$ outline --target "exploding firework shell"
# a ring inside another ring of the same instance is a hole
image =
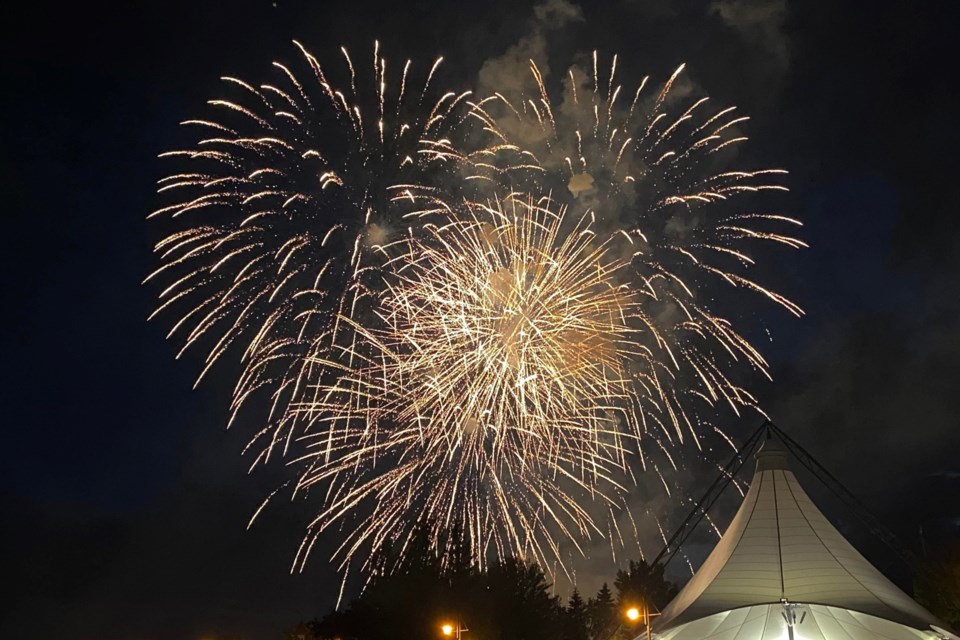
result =
[[[550,562],[563,557],[560,541],[601,535],[601,527],[588,503],[598,503],[606,515],[623,489],[617,481],[642,434],[636,414],[638,385],[631,377],[631,362],[638,357],[633,318],[637,300],[617,276],[628,264],[611,255],[609,242],[596,240],[590,215],[572,221],[548,202],[515,195],[486,206],[467,202],[451,209],[451,218],[406,238],[385,271],[385,291],[374,314],[379,321],[362,324],[343,318],[357,334],[343,359],[351,365],[330,385],[310,383],[308,397],[293,404],[312,428],[304,438],[309,451],[300,489],[323,485],[326,503],[302,549],[303,562],[316,535],[338,522],[365,514],[364,526],[353,527],[340,551],[345,562],[362,548],[374,559],[384,547],[404,549],[417,531],[425,531],[438,556],[447,531],[462,531],[475,560],[516,555]]]
[[[737,415],[743,408],[758,409],[754,397],[737,382],[739,370],[769,378],[768,367],[761,353],[737,329],[715,291],[730,286],[760,294],[799,316],[801,308],[753,279],[748,270],[756,264],[751,251],[762,241],[797,248],[807,245],[779,229],[795,227],[801,223],[781,214],[756,212],[757,197],[787,191],[780,181],[787,172],[780,169],[739,169],[735,149],[746,140],[738,128],[749,118],[738,116],[734,107],[711,110],[708,98],[691,98],[691,86],[683,80],[682,65],[658,88],[645,77],[634,89],[625,88],[617,78],[617,56],[605,73],[595,51],[590,72],[572,66],[556,99],[536,64],[531,61],[530,93],[518,97],[495,93],[472,103],[472,114],[497,141],[499,164],[513,169],[495,174],[515,189],[550,191],[574,212],[591,211],[596,217],[595,232],[614,243],[614,251],[631,266],[618,274],[638,295],[637,325],[643,355],[635,360],[634,370],[645,405],[641,415],[649,433],[664,439],[662,449],[690,437],[698,443],[702,432],[713,432],[710,422],[724,404]]]
[[[415,221],[403,220],[400,210],[413,193],[439,183],[458,183],[443,178],[457,160],[435,150],[463,118],[460,110],[468,93],[440,92],[434,78],[442,60],[417,72],[410,61],[393,68],[374,46],[371,75],[358,71],[346,48],[332,72],[296,42],[300,57],[293,65],[274,63],[274,82],[258,86],[226,76],[229,97],[209,101],[214,116],[182,123],[199,134],[191,147],[161,154],[162,158],[175,160],[182,169],[160,180],[160,194],[170,202],[151,214],[172,231],[155,246],[162,265],[147,279],[162,283],[158,313],[174,318],[170,335],[181,335],[184,350],[194,344],[207,351],[204,373],[228,351],[239,353],[246,367],[235,392],[234,412],[260,388],[275,396],[294,385],[305,353],[337,336],[336,318],[363,313],[366,298],[377,289],[383,247]],[[277,441],[276,429],[266,450]]]
[[[321,533],[334,527],[347,532],[335,554],[346,568],[356,558],[367,571],[390,569],[386,551],[401,559],[416,535],[425,535],[436,555],[446,560],[453,531],[465,538],[473,561],[515,555],[563,565],[571,549],[595,537],[624,542],[619,523],[625,502],[627,480],[636,482],[635,460],[645,469],[651,446],[673,465],[670,444],[710,429],[708,414],[726,403],[736,412],[756,404],[729,372],[741,366],[766,374],[764,358],[704,294],[719,283],[756,291],[799,315],[800,308],[745,275],[754,263],[747,246],[760,240],[800,247],[804,243],[768,228],[799,223],[783,215],[754,212],[739,205],[743,195],[780,190],[781,170],[731,170],[724,152],[743,141],[731,109],[703,117],[706,99],[679,108],[675,88],[679,72],[646,98],[646,79],[628,102],[615,81],[615,61],[606,80],[571,70],[561,102],[553,102],[535,65],[532,97],[474,96],[435,90],[438,62],[418,74],[409,63],[390,69],[375,45],[370,76],[343,51],[340,72],[330,71],[301,46],[297,66],[275,63],[277,82],[258,86],[227,77],[234,98],[210,101],[218,117],[184,123],[203,132],[191,147],[166,154],[185,167],[160,181],[160,192],[171,201],[153,214],[172,230],[156,247],[162,265],[148,278],[163,283],[157,314],[170,314],[173,334],[207,352],[203,374],[230,352],[244,363],[233,397],[233,415],[260,396],[268,398],[266,425],[250,441],[258,464],[280,451],[303,470],[295,487],[321,503],[295,562],[302,566]],[[563,200],[515,195],[495,196],[516,190]]]

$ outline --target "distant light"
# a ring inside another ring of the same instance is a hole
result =
[[[453,626],[450,624],[443,624],[441,628],[442,632],[445,636],[449,636],[453,634]]]
[[[626,617],[631,621],[635,621],[639,619],[641,614],[639,610],[635,607],[630,607],[626,612]]]

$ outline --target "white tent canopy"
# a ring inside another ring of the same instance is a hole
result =
[[[745,499],[726,532],[706,561],[655,622],[654,629],[661,640],[863,640],[879,638],[894,640],[927,640],[951,636],[941,629],[942,623],[893,584],[847,542],[810,500],[789,468],[786,454],[769,440],[757,455],[757,470]]]
[[[798,606],[792,628],[787,623],[781,603],[746,607],[717,613],[670,629],[657,636],[665,640],[791,640],[824,640],[932,640],[940,635],[846,609],[813,604]]]

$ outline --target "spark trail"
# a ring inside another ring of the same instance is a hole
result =
[[[748,140],[739,129],[749,120],[733,107],[712,108],[708,97],[688,98],[689,86],[682,86],[682,65],[659,87],[647,77],[628,89],[618,78],[618,57],[614,56],[607,72],[594,51],[591,70],[571,67],[555,96],[535,62],[530,60],[530,92],[512,97],[497,92],[472,104],[472,114],[500,146],[490,180],[508,180],[513,189],[551,193],[573,211],[591,211],[597,217],[596,232],[619,243],[618,253],[631,263],[627,280],[640,298],[637,330],[650,356],[646,361],[648,378],[657,382],[646,390],[651,402],[642,417],[669,445],[690,437],[699,447],[701,435],[720,430],[712,420],[722,404],[737,415],[744,409],[759,409],[753,396],[736,380],[744,375],[769,376],[768,365],[759,350],[737,330],[737,320],[729,316],[734,288],[752,292],[798,316],[801,308],[750,275],[763,266],[756,257],[764,245],[782,245],[796,249],[807,245],[792,235],[800,221],[765,207],[787,189],[781,182],[787,173],[783,168],[742,168],[738,148]]]
[[[200,379],[219,361],[238,359],[241,366],[232,400],[231,423],[246,406],[265,413],[250,443],[254,467],[277,457],[299,469],[294,494],[308,494],[320,506],[293,564],[301,568],[322,533],[336,529],[342,536],[334,558],[370,573],[395,569],[419,535],[444,562],[460,536],[474,563],[516,554],[564,569],[572,549],[601,538],[614,547],[639,536],[626,500],[647,471],[670,493],[677,443],[719,431],[718,412],[761,408],[739,380],[744,373],[769,376],[767,362],[728,314],[731,289],[747,290],[800,315],[800,308],[753,277],[759,245],[806,246],[787,231],[800,222],[753,203],[782,191],[783,170],[738,168],[742,118],[731,108],[710,111],[708,99],[687,100],[677,88],[682,67],[656,90],[645,77],[628,97],[616,79],[617,59],[603,78],[595,54],[592,75],[572,67],[557,100],[534,62],[529,96],[482,95],[438,89],[439,60],[417,72],[411,61],[394,68],[374,45],[372,64],[360,65],[342,48],[339,64],[326,68],[300,44],[297,64],[275,64],[275,82],[257,86],[229,77],[227,98],[209,101],[215,116],[183,123],[198,134],[190,146],[163,154],[183,167],[159,182],[165,204],[151,215],[172,230],[155,247],[161,264],[147,279],[160,285],[158,308],[183,346],[205,354]]]
[[[340,550],[346,562],[366,544],[378,549],[387,542],[404,548],[416,531],[427,530],[431,544],[441,545],[448,530],[463,532],[472,557],[520,555],[547,562],[561,557],[560,540],[603,536],[603,528],[582,503],[597,500],[610,509],[622,488],[617,481],[637,447],[636,407],[642,402],[631,369],[639,353],[629,318],[637,311],[634,296],[616,275],[627,265],[609,255],[609,242],[597,241],[588,215],[567,226],[564,212],[520,194],[486,205],[464,203],[449,220],[404,239],[399,256],[392,258],[377,321],[363,325],[344,317],[358,335],[339,362],[350,362],[332,384],[313,389],[308,399],[293,406],[312,425],[301,488],[322,483],[327,500],[303,549],[303,560],[315,535],[347,516],[364,501],[370,516],[364,527],[352,529]]]

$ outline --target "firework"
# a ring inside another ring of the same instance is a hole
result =
[[[147,279],[164,282],[156,315],[167,312],[174,320],[170,335],[182,335],[183,349],[199,344],[208,352],[202,374],[233,348],[249,366],[236,395],[235,410],[252,391],[276,378],[271,374],[251,379],[250,373],[264,374],[265,364],[288,366],[330,331],[330,318],[354,314],[376,282],[378,247],[388,242],[399,220],[392,202],[424,181],[443,158],[429,150],[435,135],[440,141],[457,119],[450,117],[468,94],[440,93],[432,86],[441,58],[419,75],[410,61],[390,71],[376,44],[372,60],[372,77],[357,73],[347,49],[341,49],[340,84],[297,42],[302,57],[296,67],[275,62],[276,83],[256,86],[232,77],[222,78],[236,96],[210,101],[217,118],[188,120],[182,124],[202,133],[192,147],[160,154],[181,161],[186,170],[161,179],[159,192],[174,200],[150,216],[169,218],[176,230],[155,246],[163,264]]]
[[[346,533],[335,554],[344,569],[357,557],[364,571],[388,570],[386,550],[401,558],[415,535],[425,532],[434,553],[445,559],[453,531],[463,538],[475,563],[511,554],[564,564],[567,547],[595,537],[624,541],[617,520],[638,471],[651,467],[669,493],[669,483],[651,449],[675,467],[670,445],[718,428],[710,420],[724,403],[736,413],[757,403],[736,380],[740,369],[768,376],[764,357],[736,328],[716,290],[730,286],[752,290],[799,315],[800,308],[750,277],[754,243],[804,244],[775,228],[800,224],[783,215],[745,208],[743,196],[781,192],[782,169],[734,170],[729,152],[744,140],[732,108],[707,113],[707,100],[686,101],[676,89],[680,70],[655,92],[645,79],[628,102],[616,81],[616,60],[602,80],[595,55],[592,76],[572,68],[559,100],[552,99],[540,71],[532,64],[533,94],[523,97],[442,92],[434,79],[440,60],[417,74],[410,62],[393,70],[374,46],[371,75],[360,71],[344,48],[339,73],[331,72],[298,44],[302,57],[296,66],[276,63],[277,83],[257,86],[225,77],[236,97],[210,102],[219,117],[185,122],[204,133],[189,148],[165,154],[188,168],[161,180],[159,190],[173,201],[153,213],[175,229],[155,247],[162,264],[148,279],[163,282],[157,312],[172,317],[171,334],[206,354],[201,376],[232,353],[242,364],[232,399],[232,416],[265,398],[267,416],[249,444],[256,466],[278,453],[300,469],[294,493],[309,493],[320,505],[294,564],[302,567],[320,534],[334,528]]]
[[[353,528],[340,550],[346,563],[360,548],[406,547],[414,531],[428,530],[430,543],[440,545],[446,531],[461,531],[473,558],[516,555],[549,561],[562,556],[557,534],[575,541],[603,531],[583,505],[585,498],[611,504],[627,460],[636,449],[637,386],[630,369],[639,354],[630,318],[637,311],[634,297],[616,273],[627,266],[610,255],[608,242],[596,239],[588,216],[566,226],[564,211],[517,196],[486,206],[466,202],[448,221],[408,237],[390,267],[376,321],[362,325],[344,317],[359,336],[336,361],[349,364],[333,384],[314,387],[306,400],[290,405],[311,426],[300,489],[323,484],[327,501],[301,551],[302,562],[317,534],[358,510],[371,514],[363,527]],[[322,353],[324,369],[335,364]]]
[[[510,158],[508,176],[514,189],[552,192],[573,211],[591,211],[597,218],[596,232],[619,241],[621,253],[630,263],[628,280],[640,298],[637,329],[650,357],[645,359],[648,403],[641,419],[669,443],[690,436],[699,444],[701,434],[718,430],[709,420],[721,403],[738,413],[745,408],[758,409],[752,395],[736,382],[738,368],[769,378],[768,366],[760,352],[736,329],[736,323],[726,312],[735,307],[716,291],[729,287],[750,290],[800,316],[803,311],[788,299],[757,282],[749,273],[756,264],[755,249],[764,242],[796,248],[807,246],[788,231],[801,223],[781,214],[747,208],[788,189],[780,183],[786,170],[738,168],[737,148],[748,139],[738,130],[749,118],[737,115],[735,107],[711,109],[709,98],[689,99],[690,87],[683,82],[682,65],[658,88],[647,77],[628,90],[617,80],[618,60],[615,55],[606,73],[594,51],[591,70],[571,67],[555,99],[537,65],[530,61],[530,93],[518,97],[496,93],[474,104],[472,114],[500,144],[498,159]]]

